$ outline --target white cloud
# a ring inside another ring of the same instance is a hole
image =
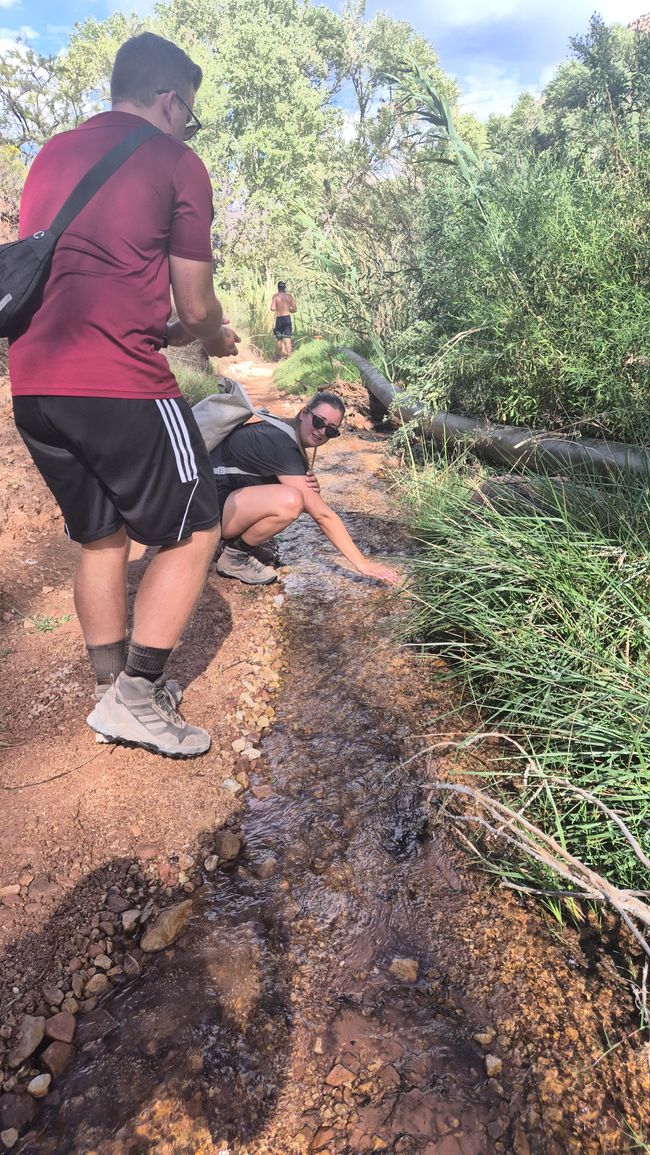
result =
[[[15,29],[11,29],[7,27],[0,27],[0,52],[6,52],[20,47],[21,43],[30,42],[39,38],[39,32],[27,24]]]
[[[594,11],[601,15],[606,23],[627,23],[650,11],[650,0],[571,0],[463,0],[459,3],[450,5],[445,10],[438,10],[433,19],[428,0],[415,0],[410,11],[409,18],[427,26],[433,31],[436,25],[450,27],[484,26],[491,22],[513,20],[530,25],[531,29],[542,20],[546,25],[555,24],[562,28],[572,27],[576,33],[586,26]]]
[[[0,9],[8,9],[16,6],[20,4],[20,0],[0,0]]]
[[[519,74],[479,61],[474,61],[465,74],[458,77],[461,93],[458,104],[463,113],[472,113],[480,120],[485,120],[492,114],[508,114],[522,91],[529,91],[536,95],[541,91],[542,83],[533,86],[524,84]]]
[[[359,112],[353,112],[345,111],[344,114],[342,129],[342,137],[345,142],[349,143],[355,139],[357,135],[359,123]]]

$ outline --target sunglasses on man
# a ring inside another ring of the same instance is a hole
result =
[[[155,94],[160,95],[172,92],[174,96],[179,103],[185,110],[187,114],[183,138],[186,142],[194,138],[194,137],[203,126],[187,103],[173,90],[157,90]]]
[[[326,420],[313,412],[310,408],[309,410],[314,428],[318,431],[324,430],[327,439],[331,439],[340,436],[340,431],[338,427],[332,424],[328,424]]]

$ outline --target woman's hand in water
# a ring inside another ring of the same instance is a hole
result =
[[[366,561],[361,571],[364,576],[378,580],[390,585],[396,585],[402,580],[401,576],[396,570],[391,567],[378,562]]]
[[[310,469],[305,475],[305,479],[309,487],[316,493],[320,493],[320,486],[318,481],[315,475],[314,475]]]

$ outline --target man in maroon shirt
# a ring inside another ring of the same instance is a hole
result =
[[[96,704],[87,722],[106,739],[176,757],[194,757],[210,748],[208,732],[187,724],[178,712],[179,689],[164,679],[164,666],[196,603],[219,537],[219,511],[208,452],[161,349],[199,339],[210,356],[235,355],[239,338],[229,326],[213,288],[211,250],[212,191],[206,167],[185,143],[201,128],[192,111],[202,72],[179,47],[148,32],[127,41],[117,53],[111,80],[112,109],[49,141],[31,164],[21,203],[20,236],[48,226],[85,171],[145,120],[159,129],[107,180],[58,241],[42,304],[24,331],[11,342],[9,358],[16,424],[36,464],[61,507],[69,536],[82,545],[75,580],[75,605],[96,677]],[[130,539],[158,548],[140,584],[135,601],[131,642],[126,643],[127,565]],[[180,321],[170,324],[170,284]]]

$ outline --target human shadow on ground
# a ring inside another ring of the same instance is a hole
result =
[[[74,1056],[40,1105],[27,1093],[0,1094],[0,1130],[19,1124],[22,1135],[16,1150],[25,1155],[81,1155],[91,1150],[101,1155],[124,1155],[151,1150],[160,1140],[178,1142],[183,1150],[197,1150],[205,1141],[217,1144],[250,1143],[264,1127],[274,1109],[285,1079],[291,1035],[289,933],[283,909],[287,899],[272,881],[257,881],[235,863],[211,877],[197,873],[189,927],[173,946],[154,955],[143,955],[122,928],[120,905],[143,905],[149,888],[140,884],[142,895],[124,893],[133,882],[133,859],[115,858],[83,878],[58,906],[42,931],[17,942],[6,955],[29,959],[41,939],[70,941],[69,957],[87,951],[93,910],[101,913],[93,944],[110,945],[112,962],[121,965],[127,952],[143,968],[141,976],[110,975],[115,988],[101,998],[97,1006],[77,1015]],[[35,984],[31,1011],[50,1014],[39,982]],[[45,1070],[40,1055],[51,1040],[46,1037],[27,1066]],[[173,904],[189,898],[181,888],[162,902]],[[202,836],[203,852],[218,834],[216,830]],[[106,935],[109,921],[115,925],[114,935]]]

